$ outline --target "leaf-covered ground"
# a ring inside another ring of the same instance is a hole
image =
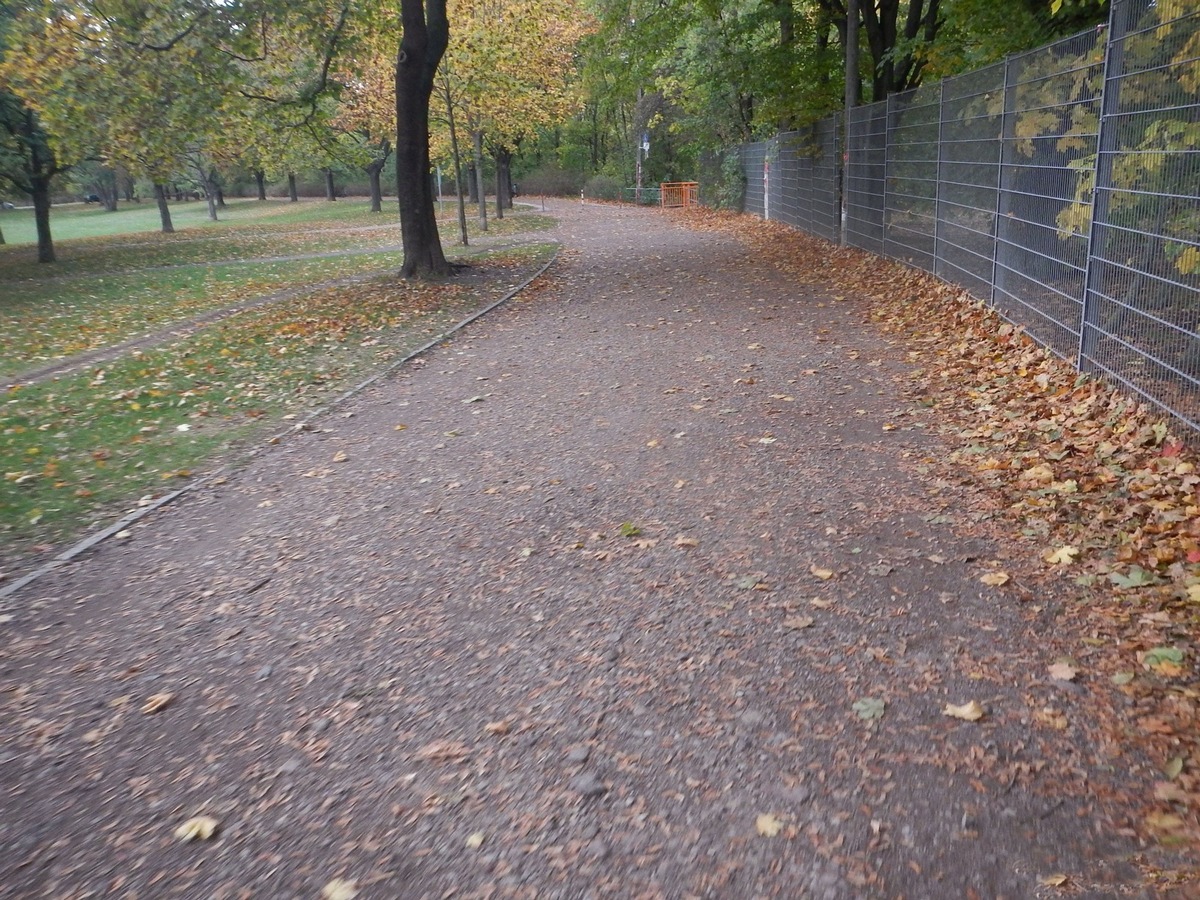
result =
[[[940,299],[912,331],[881,305],[940,289],[899,269],[746,220],[701,216],[680,222],[653,211],[562,204],[557,236],[571,249],[535,288],[306,430],[9,599],[1,614],[0,701],[7,724],[0,881],[19,896],[593,897],[1086,897],[1190,895],[1193,657],[1187,621],[1188,555],[1151,563],[1147,541],[1108,539],[1067,497],[1103,506],[1080,451],[1049,450],[1076,434],[1002,427],[1054,418],[1058,373],[1000,324]],[[1094,455],[1128,495],[1148,483],[1107,467],[1107,440],[1123,469],[1188,464],[1189,453],[1139,415],[1099,423]],[[1187,531],[1115,490],[1110,522],[1179,542]],[[1001,355],[1047,377],[1045,390],[1002,391]],[[1069,377],[1076,405],[1115,401]]]
[[[869,298],[871,322],[903,341],[912,367],[901,383],[916,405],[898,412],[892,427],[932,427],[948,442],[948,456],[927,462],[948,493],[965,483],[985,488],[995,524],[1024,549],[1011,572],[1025,602],[1037,603],[1041,583],[1051,579],[1072,585],[1065,633],[1046,637],[1067,656],[1072,677],[1107,681],[1120,689],[1109,705],[1095,709],[1093,741],[1141,744],[1160,765],[1162,776],[1146,799],[1145,831],[1164,843],[1200,847],[1200,684],[1197,629],[1200,624],[1200,481],[1193,433],[1172,433],[1170,421],[1158,410],[1079,372],[962,292],[928,275],[857,250],[840,249],[777,224],[704,212],[691,217],[692,225],[737,233],[761,260],[806,281],[826,279],[841,291]]]

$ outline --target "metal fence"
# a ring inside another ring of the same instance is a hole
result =
[[[826,238],[900,260],[962,286],[1057,353],[1091,372],[1105,374],[1200,431],[1200,8],[1157,0],[1114,0],[1109,25],[995,64],[823,120],[812,129],[741,147],[746,212],[781,221]],[[844,168],[837,141],[845,125]]]

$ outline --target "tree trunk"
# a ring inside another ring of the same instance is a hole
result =
[[[447,106],[448,126],[455,172],[455,181],[457,201],[457,212],[462,246],[468,246],[468,236],[463,187],[463,174],[459,149],[452,101],[448,78],[444,82],[445,97]]]
[[[511,169],[512,151],[503,147],[494,151],[493,156],[496,167],[497,201],[498,218],[503,218],[503,209],[512,209],[512,188]]]
[[[135,179],[131,176],[123,172],[120,177],[123,195],[126,202],[140,202],[140,199],[135,198],[134,190],[136,186]]]
[[[210,221],[218,221],[216,198],[216,186],[207,175],[203,182],[204,193]]]
[[[434,200],[429,175],[431,169],[429,149],[429,104],[438,65],[449,40],[449,25],[446,15],[446,0],[401,0],[402,40],[398,49],[395,79],[397,123],[396,158],[398,204],[400,212],[404,258],[400,273],[403,278],[441,277],[451,274],[453,269],[445,257],[437,227]]]
[[[36,175],[31,180],[32,192],[38,247],[38,263],[52,263],[56,261],[50,225],[50,211],[51,207],[50,190],[51,176],[43,175]]]
[[[370,199],[370,212],[382,212],[381,172],[386,163],[386,156],[374,160],[364,168],[369,177]]]
[[[298,202],[298,194],[297,190],[296,177],[294,173],[289,172],[287,176],[289,201],[293,203]]]
[[[254,173],[254,177],[256,182],[257,194],[257,198],[259,201],[263,201],[267,200],[265,181],[265,173],[261,170],[256,170]]]
[[[476,166],[473,158],[467,161],[466,170],[466,175],[467,183],[466,188],[468,201],[473,204],[478,202],[478,180],[476,174]]]
[[[323,171],[325,184],[326,196],[327,201],[332,202],[337,200],[334,180],[334,176],[332,168],[326,167]]]
[[[218,184],[215,188],[216,204],[218,209],[225,209],[226,205],[223,190]]]
[[[173,225],[168,204],[167,189],[163,184],[155,182],[153,187],[154,195],[157,206],[160,216],[162,233],[174,233]]]
[[[473,145],[473,151],[478,209],[478,217],[481,230],[486,232],[488,230],[486,201],[484,181],[483,151],[483,136],[482,131],[477,130],[472,133]]]
[[[6,240],[5,240],[2,228],[0,228],[0,246],[4,245],[6,244]]]

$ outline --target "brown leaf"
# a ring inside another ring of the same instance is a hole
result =
[[[160,711],[170,704],[173,699],[173,693],[168,692],[164,692],[153,695],[149,697],[141,708],[141,712],[145,714],[153,714]]]

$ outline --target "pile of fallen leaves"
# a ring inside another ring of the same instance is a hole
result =
[[[1090,724],[1100,741],[1137,747],[1162,770],[1143,822],[1145,832],[1165,844],[1200,846],[1200,741],[1197,625],[1200,621],[1200,497],[1195,434],[1176,434],[1162,413],[1055,356],[959,288],[905,266],[855,249],[839,248],[779,224],[700,209],[686,214],[689,226],[733,232],[748,245],[759,261],[777,266],[801,281],[832,283],[837,290],[867,301],[870,320],[903,345],[913,368],[904,387],[918,408],[928,408],[951,452],[943,464],[947,476],[989,492],[1016,539],[1029,549],[1021,576],[1028,584],[1044,578],[1069,578],[1082,601],[1067,610],[1063,622],[1087,679],[1107,679],[1113,689],[1094,693],[1112,702]]]

